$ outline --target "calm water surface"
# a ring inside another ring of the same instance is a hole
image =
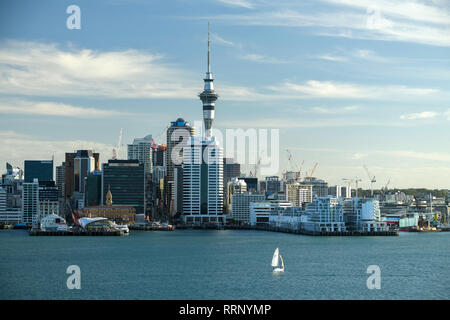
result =
[[[30,237],[25,230],[0,230],[0,299],[450,299],[450,233],[401,233],[399,237],[314,237],[258,231],[241,231],[227,230],[221,231],[183,230],[171,232],[156,232],[134,231],[126,237]],[[69,265],[78,265],[81,270],[81,290],[68,290],[66,284],[67,276],[66,269]],[[367,290],[366,281],[369,275],[365,271],[369,265],[378,265],[381,269],[381,290]],[[280,248],[286,267],[284,274],[272,274],[270,264],[273,252],[276,247]]]

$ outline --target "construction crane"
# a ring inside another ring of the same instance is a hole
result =
[[[358,195],[358,183],[362,181],[362,179],[360,179],[357,177],[353,178],[355,179],[349,178],[344,178],[341,180],[347,181],[348,186],[349,186],[353,183],[354,183],[356,188],[356,192],[355,195],[357,199]]]
[[[384,188],[385,191],[389,190],[388,189],[388,187],[390,183],[390,177]]]
[[[301,179],[301,172],[303,168],[304,162],[305,162],[304,159],[298,168],[298,174],[296,178],[296,179],[299,183]]]
[[[120,132],[118,142],[115,148],[113,148],[113,154],[112,158],[113,160],[117,160],[120,149],[122,143],[123,129],[122,127],[120,130]]]
[[[366,165],[363,165],[364,168],[367,174],[370,181],[371,195],[372,199],[373,197],[373,183],[377,182],[376,181],[375,175],[374,177],[369,171]]]
[[[314,166],[309,175],[308,174],[306,178],[305,176],[305,180],[309,180],[309,181],[311,180],[316,169],[318,165],[317,161]]]

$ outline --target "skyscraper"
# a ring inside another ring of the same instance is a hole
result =
[[[37,226],[38,221],[39,201],[39,184],[38,179],[33,179],[33,182],[24,182],[22,186],[22,208],[23,222],[30,225]]]
[[[40,181],[53,181],[53,160],[24,160],[24,171],[25,177],[24,182],[33,182],[33,179],[37,178]]]
[[[56,185],[58,189],[58,196],[59,198],[63,198],[64,196],[65,176],[65,164],[64,161],[61,165],[56,167]]]
[[[145,184],[144,165],[137,160],[108,160],[108,163],[103,164],[102,185],[102,203],[105,203],[107,192],[110,191],[114,199],[114,204],[132,206],[136,209],[136,214],[143,214],[145,211]]]
[[[165,152],[166,160],[165,162],[167,167],[166,187],[166,191],[164,194],[164,207],[170,211],[164,213],[172,216],[172,215],[176,213],[177,205],[173,202],[175,201],[174,168],[176,167],[181,168],[181,164],[183,160],[183,149],[187,144],[190,137],[194,136],[195,132],[195,128],[182,118],[179,118],[172,122],[170,126],[167,130],[167,148]]]
[[[65,182],[64,189],[65,197],[66,199],[72,197],[74,190],[75,186],[74,179],[74,161],[78,153],[83,153],[91,151],[94,158],[94,162],[95,168],[92,170],[99,170],[100,168],[99,157],[99,153],[92,152],[91,150],[78,150],[77,152],[71,153],[65,153],[65,172],[64,176]]]
[[[128,160],[138,160],[144,164],[144,170],[146,174],[152,173],[152,164],[153,166],[152,157],[152,135],[148,135],[143,138],[138,138],[134,139],[133,144],[128,144]]]

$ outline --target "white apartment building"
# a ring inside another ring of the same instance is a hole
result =
[[[308,216],[308,222],[302,224],[302,228],[308,231],[315,231],[319,232],[324,231],[332,231],[330,232],[339,231],[346,231],[346,227],[344,221],[342,209],[342,206],[338,198],[329,196],[327,197],[315,197],[312,202],[306,205],[306,213]]]
[[[39,205],[39,186],[38,179],[34,179],[34,182],[24,182],[22,186],[22,213],[23,217],[22,222],[28,224],[32,224],[33,226],[37,225],[38,221]]]

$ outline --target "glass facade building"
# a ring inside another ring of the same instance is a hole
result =
[[[25,160],[24,163],[25,177],[24,182],[33,182],[33,179],[37,179],[40,181],[53,181],[53,160]]]
[[[145,183],[144,164],[140,163],[139,160],[109,160],[108,163],[103,164],[102,185],[102,203],[105,203],[106,195],[109,189],[111,192],[114,204],[132,206],[136,208],[136,214],[140,214],[144,213]]]

